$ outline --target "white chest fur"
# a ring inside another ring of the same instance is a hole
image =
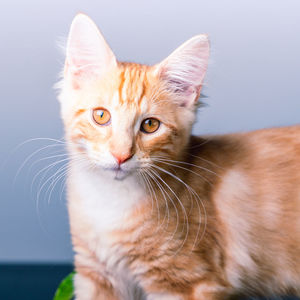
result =
[[[86,169],[78,169],[75,165],[72,171],[70,180],[72,185],[76,190],[79,199],[77,205],[79,205],[82,212],[86,216],[96,232],[102,233],[124,226],[123,219],[131,213],[133,208],[145,198],[145,191],[137,175],[131,175],[123,180],[115,180],[109,171],[93,172]]]
[[[112,174],[93,172],[83,169],[79,169],[76,165],[72,167],[69,179],[70,187],[75,196],[70,198],[69,203],[72,213],[80,217],[71,217],[72,222],[82,222],[88,225],[88,232],[83,231],[85,227],[78,224],[70,224],[79,228],[84,228],[76,232],[84,242],[89,249],[97,256],[99,263],[105,264],[107,275],[112,283],[116,282],[116,286],[122,296],[122,299],[136,299],[136,294],[141,294],[128,270],[125,256],[122,248],[112,242],[109,233],[115,229],[120,229],[126,226],[124,219],[131,213],[133,208],[145,198],[145,192],[142,185],[137,177],[130,176],[121,181],[113,179]],[[93,262],[90,267],[95,267]],[[86,264],[90,264],[87,260]],[[140,295],[137,299],[141,299]]]

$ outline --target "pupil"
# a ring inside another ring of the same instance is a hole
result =
[[[102,110],[99,114],[101,119],[103,117],[104,113]]]
[[[148,124],[151,128],[152,124],[152,120],[150,118],[148,121]]]

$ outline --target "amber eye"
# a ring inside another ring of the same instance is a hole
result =
[[[144,120],[141,125],[141,131],[145,133],[152,133],[158,130],[158,129],[160,125],[160,121],[154,118],[149,118]]]
[[[100,125],[104,125],[108,124],[111,118],[109,111],[103,108],[98,108],[93,110],[93,118],[96,123]]]

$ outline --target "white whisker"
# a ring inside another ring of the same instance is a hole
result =
[[[151,200],[151,214],[153,214],[154,210],[153,198],[152,191],[150,187],[149,180],[146,176],[146,173],[142,172],[141,173],[142,177],[148,189]]]
[[[65,158],[65,159],[60,160],[52,163],[43,168],[35,174],[35,175],[32,180],[32,182],[30,188],[31,194],[32,192],[32,191],[34,183],[39,175],[43,172],[45,171],[44,175],[43,176],[40,180],[40,182],[42,181],[48,172],[49,171],[54,167],[59,164],[66,161],[69,161],[69,158]]]
[[[213,184],[203,176],[200,174],[194,171],[181,166],[179,166],[173,163],[169,163],[165,161],[157,159],[152,158],[154,159],[152,160],[154,161],[168,165],[174,167],[184,170],[185,170],[192,173],[197,176],[198,176],[206,182],[211,185]]]
[[[165,211],[164,218],[161,223],[159,227],[158,226],[157,231],[162,227],[165,222],[166,217],[168,214],[168,222],[167,227],[169,223],[169,210],[167,201],[165,195],[159,185],[159,183],[155,177],[151,174],[150,169],[149,172],[146,171],[147,174],[159,188],[163,196],[165,203],[165,205],[167,209],[167,214]]]
[[[158,180],[157,183],[162,190],[164,194],[166,194],[171,202],[175,210],[176,216],[176,225],[173,233],[170,239],[171,240],[173,239],[177,231],[179,224],[179,214],[176,206],[173,200],[170,196],[166,191],[162,185],[161,185]],[[151,169],[149,169],[149,173],[150,171],[152,175],[158,179],[161,180],[160,176],[153,170]],[[165,198],[168,209],[169,210],[168,204],[167,203],[167,199]],[[169,212],[168,214],[168,221],[169,219]]]
[[[202,240],[203,237],[206,230],[207,218],[206,210],[204,205],[199,196],[192,188],[181,179],[179,177],[168,171],[155,165],[152,165],[152,167],[154,167],[161,171],[169,175],[180,182],[197,198],[201,204],[202,208],[203,206],[204,218],[204,227],[203,232],[201,236],[199,241],[198,240],[200,230],[202,222],[201,219],[201,209],[200,209],[198,201],[196,201],[197,205],[198,205],[199,215],[199,223],[197,232],[194,243],[193,248],[195,247],[196,243]]]
[[[16,180],[21,171],[29,160],[35,155],[42,151],[46,149],[48,149],[52,147],[57,147],[62,145],[60,144],[51,144],[53,145],[48,145],[38,149],[32,153],[26,158],[17,171],[13,181],[13,185],[15,185]]]
[[[167,159],[165,157],[161,156],[154,156],[152,157],[151,156],[151,160],[153,158],[156,159],[172,163],[176,163],[183,164],[185,165],[194,167],[202,170],[212,174],[214,175],[218,175],[213,171],[208,169],[202,166],[200,166],[190,163],[182,161]]]
[[[182,248],[186,241],[188,237],[189,229],[189,223],[188,216],[187,214],[184,206],[179,198],[173,190],[168,184],[165,180],[163,180],[157,173],[157,177],[158,175],[161,181],[162,181],[175,197],[180,205],[184,215],[184,223],[186,227],[186,233],[182,243],[178,250],[176,251],[174,255],[178,255],[177,254]],[[169,172],[155,165],[150,165],[153,167],[157,168],[163,172]],[[184,231],[184,228],[183,229]]]

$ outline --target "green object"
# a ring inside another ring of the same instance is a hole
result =
[[[75,273],[76,272],[73,272],[63,279],[58,287],[54,296],[53,300],[71,300],[74,296],[74,290],[73,281]]]

